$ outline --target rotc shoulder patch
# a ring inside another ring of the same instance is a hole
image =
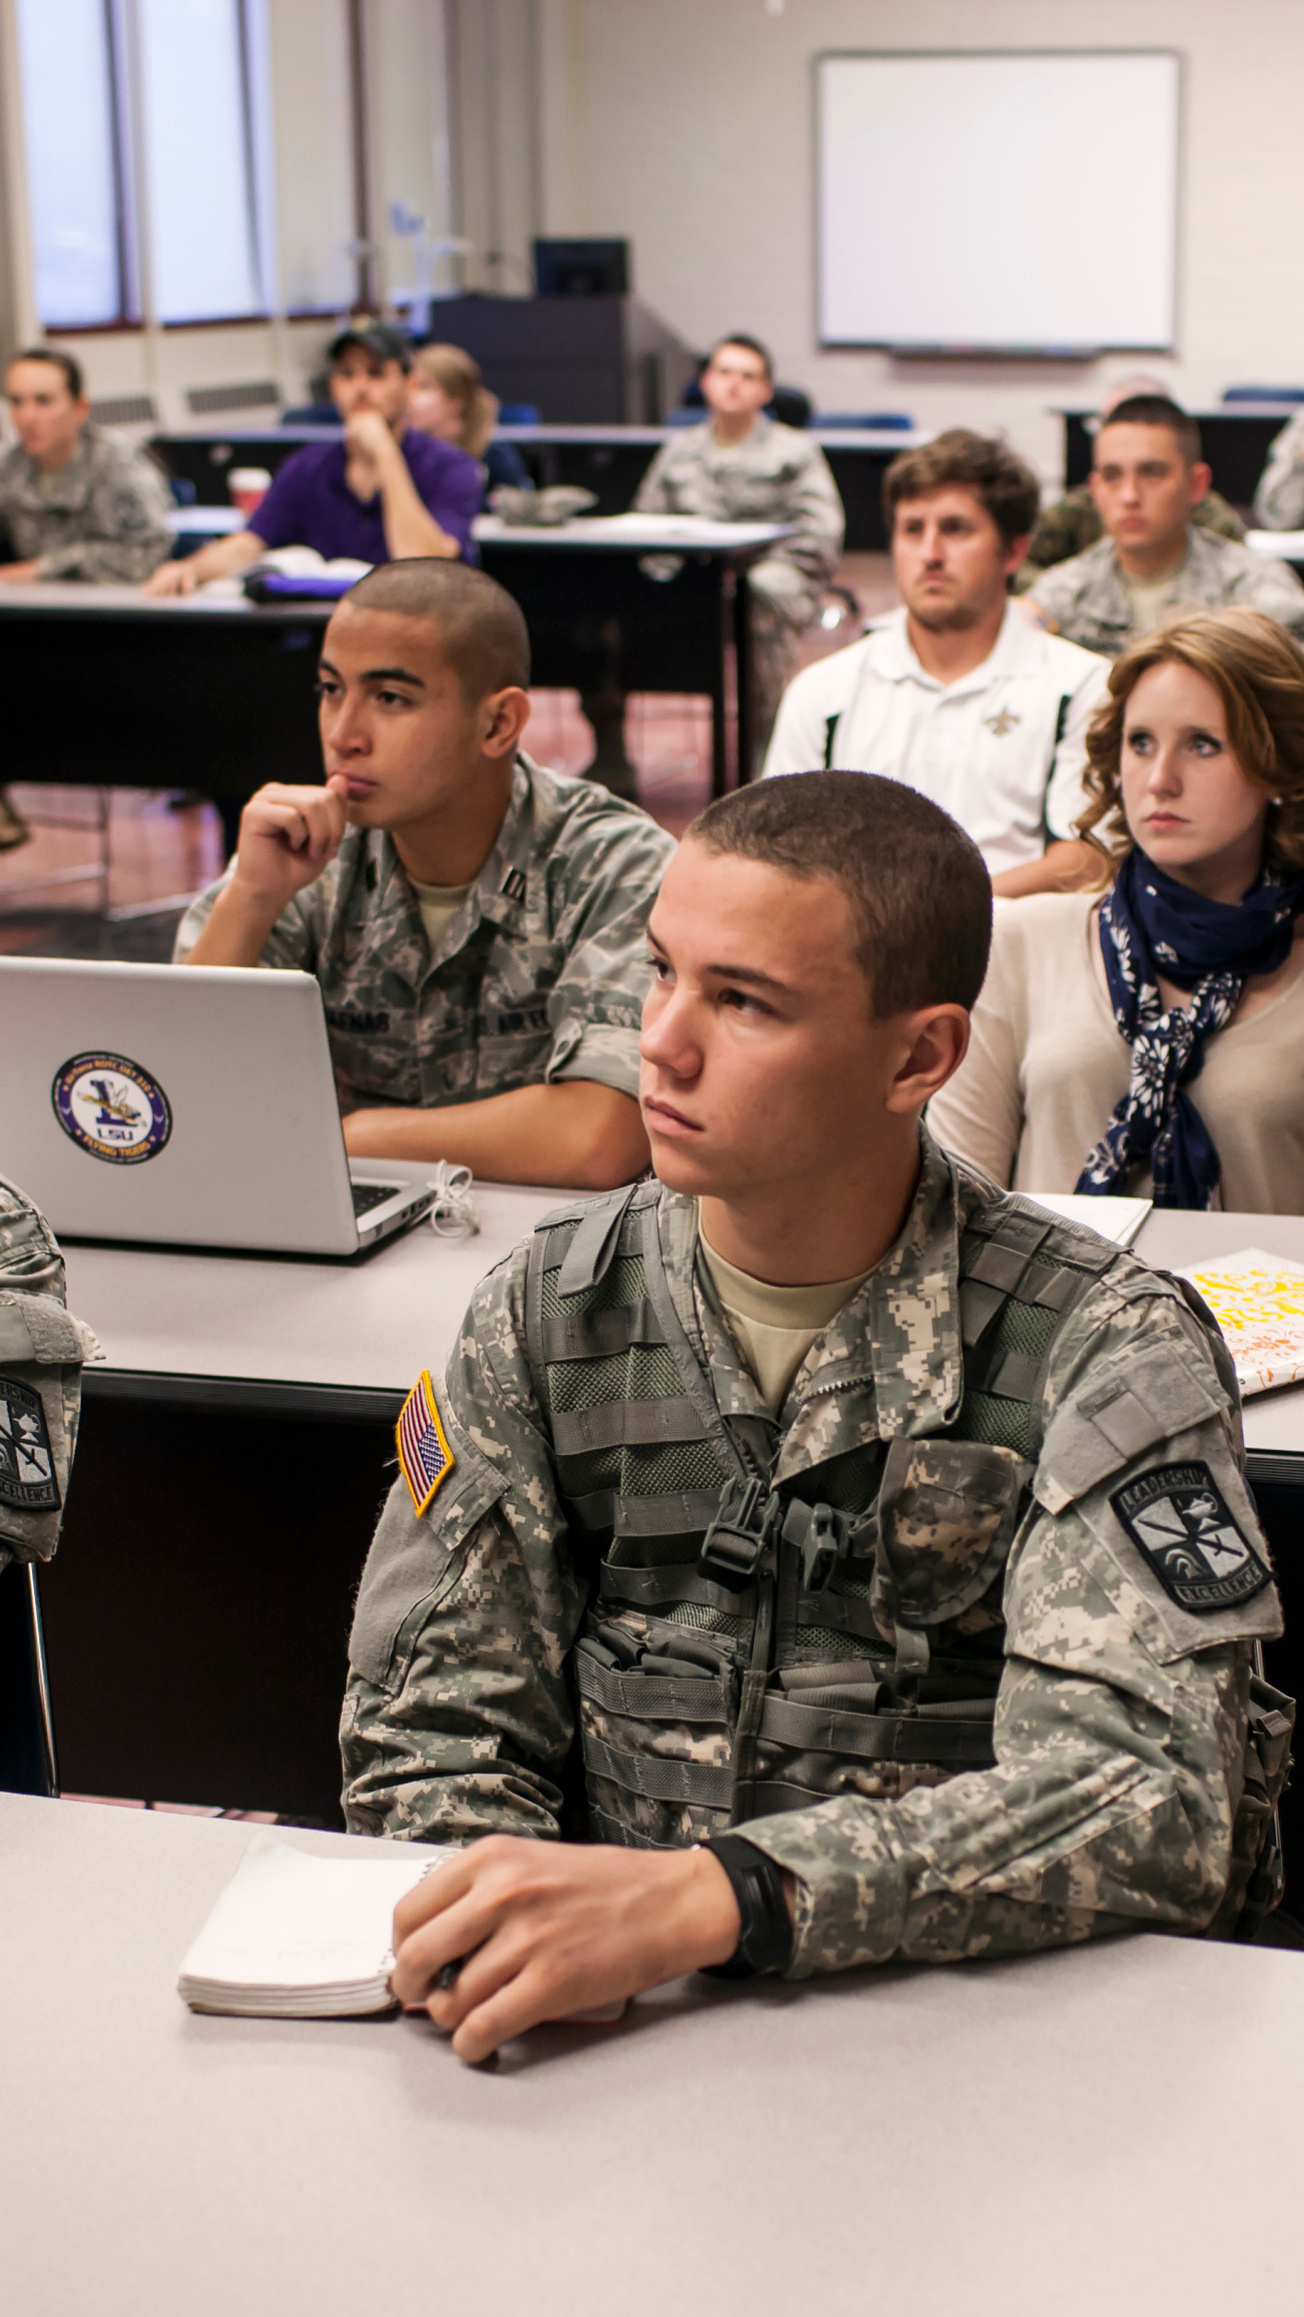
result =
[[[424,1514],[444,1480],[454,1468],[455,1460],[440,1422],[428,1369],[420,1375],[402,1408],[396,1428],[398,1459],[418,1517]]]
[[[1119,1520],[1171,1598],[1183,1609],[1198,1614],[1227,1609],[1256,1595],[1269,1581],[1268,1569],[1241,1532],[1214,1481],[1207,1463],[1200,1462],[1164,1465],[1143,1474],[1112,1494],[1110,1501]]]
[[[58,1509],[61,1502],[43,1405],[38,1395],[10,1378],[0,1374],[0,1503],[32,1513]]]

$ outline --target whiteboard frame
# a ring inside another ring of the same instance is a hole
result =
[[[839,48],[817,51],[811,60],[813,302],[814,343],[821,352],[884,351],[897,360],[927,359],[989,361],[1090,362],[1110,353],[1177,355],[1180,349],[1180,305],[1184,244],[1184,188],[1186,176],[1186,53],[1174,47],[950,48],[872,50]],[[918,344],[882,339],[827,338],[823,332],[823,174],[822,67],[833,61],[919,61],[1053,58],[1057,60],[1076,58],[1165,58],[1176,66],[1174,226],[1170,291],[1171,335],[1167,340],[1083,345],[1013,345],[990,342]]]

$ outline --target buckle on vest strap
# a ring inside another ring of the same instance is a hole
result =
[[[802,1587],[809,1592],[820,1592],[826,1588],[839,1561],[847,1556],[849,1544],[849,1525],[845,1516],[823,1502],[811,1505],[794,1498],[788,1505],[781,1532],[784,1540],[801,1554]]]
[[[770,1551],[782,1509],[779,1500],[771,1498],[759,1479],[732,1482],[723,1494],[720,1505],[705,1534],[699,1556],[699,1570],[739,1587],[753,1581]]]

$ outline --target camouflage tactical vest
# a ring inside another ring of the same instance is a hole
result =
[[[594,1597],[574,1657],[591,1832],[601,1840],[676,1848],[737,1822],[848,1792],[887,1798],[993,1763],[992,1714],[1003,1667],[1002,1577],[1037,1455],[1041,1381],[1057,1330],[1118,1251],[1062,1229],[1033,1207],[1005,1203],[967,1229],[959,1245],[965,1392],[955,1421],[933,1437],[865,1443],[770,1489],[779,1429],[767,1420],[724,1416],[672,1302],[658,1231],[659,1185],[652,1183],[554,1217],[534,1237],[527,1279],[527,1348],[540,1407],[548,1412],[561,1494],[574,1530],[596,1562]]]

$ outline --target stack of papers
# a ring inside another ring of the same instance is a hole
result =
[[[1033,1203],[1060,1217],[1090,1229],[1121,1247],[1130,1247],[1151,1210],[1151,1199],[1077,1194],[1029,1194]]]
[[[1183,1275],[1192,1282],[1213,1311],[1232,1356],[1243,1396],[1304,1380],[1304,1265],[1252,1248],[1185,1270]]]
[[[183,1963],[177,1990],[193,2010],[254,2017],[336,2017],[375,2013],[395,2006],[390,1988],[392,1915],[396,1903],[425,1875],[456,1854],[451,1848],[414,1845],[410,1856],[384,1850],[374,1858],[312,1855],[264,1834],[255,1837]]]

